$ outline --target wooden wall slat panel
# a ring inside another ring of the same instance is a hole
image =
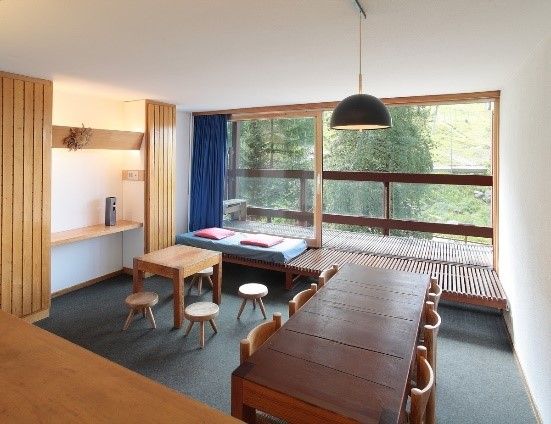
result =
[[[12,215],[13,193],[13,102],[13,97],[14,79],[4,78],[2,95],[3,99],[3,109],[2,124],[3,128],[2,147],[3,164],[2,171],[3,176],[2,183],[2,232],[1,236],[2,260],[2,309],[10,313],[12,309],[12,239],[13,232]]]
[[[52,86],[50,82],[0,72],[0,132],[1,152],[0,191],[2,203],[0,210],[0,228],[2,246],[0,250],[0,296],[2,309],[17,316],[24,317],[43,316],[50,303],[50,187],[51,153]]]
[[[2,189],[3,183],[3,119],[3,78],[0,76],[0,135],[0,199],[4,200],[3,199]],[[0,309],[2,309],[2,286],[3,282],[2,273],[2,265],[3,259],[1,246],[2,222],[2,215],[3,211],[0,203]]]
[[[174,167],[175,133],[175,106],[147,101],[146,114],[147,129],[146,133],[147,159],[147,170],[148,180],[146,184],[146,218],[147,226],[145,230],[146,246],[146,251],[152,251],[164,248],[174,244]]]
[[[42,269],[41,289],[42,297],[42,309],[46,309],[50,307],[51,293],[50,280],[51,272],[50,247],[51,233],[51,149],[52,125],[52,85],[47,83],[44,87],[44,95],[43,102],[44,108],[42,142],[43,165],[42,168],[42,191],[43,195],[42,210],[42,256],[43,260]]]
[[[33,177],[33,205],[32,230],[33,234],[32,251],[33,282],[32,297],[32,311],[37,312],[41,310],[42,306],[41,294],[42,286],[41,282],[42,268],[42,213],[41,209],[42,201],[42,175],[38,172],[34,172]],[[34,92],[33,151],[33,170],[42,170],[42,142],[44,111],[44,87],[35,83]]]
[[[24,117],[24,82],[20,80],[15,80],[14,83],[13,143],[14,147],[13,170],[13,206],[12,219],[13,227],[12,256],[13,260],[12,279],[12,313],[18,316],[22,316],[23,312],[23,252],[24,248],[23,241],[23,223],[22,219],[23,213],[23,139]]]
[[[33,163],[34,140],[33,139],[34,127],[34,84],[26,80],[24,88],[24,123],[23,146],[24,169],[23,182],[23,243],[25,247],[23,251],[23,315],[28,315],[32,313],[33,266],[32,245],[33,240],[32,236],[33,184],[33,167],[28,165]]]

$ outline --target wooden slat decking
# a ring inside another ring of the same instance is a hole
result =
[[[492,246],[469,243],[435,241],[436,240],[380,236],[368,233],[351,232],[323,229],[323,247],[319,249],[311,249],[286,264],[269,264],[263,262],[225,256],[226,260],[233,262],[281,271],[287,273],[287,286],[295,275],[317,277],[322,270],[334,264],[354,263],[369,266],[428,274],[438,279],[443,291],[443,298],[455,302],[503,309],[507,308],[507,300],[497,274],[492,267]],[[272,224],[250,221],[232,221],[232,228],[242,231],[275,233],[292,237],[311,237],[311,229],[290,225]]]

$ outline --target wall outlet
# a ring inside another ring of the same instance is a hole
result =
[[[136,181],[144,181],[145,179],[145,172],[142,170],[123,170],[123,177],[122,175],[123,180]]]

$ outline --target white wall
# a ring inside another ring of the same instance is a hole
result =
[[[176,222],[175,226],[177,234],[187,231],[188,226],[189,173],[191,168],[190,157],[190,126],[192,121],[191,114],[178,111],[176,117],[176,174],[175,176],[176,180],[175,198],[176,204]]]
[[[500,156],[500,228],[499,251],[500,278],[510,301],[510,313],[506,317],[511,327],[516,351],[531,391],[544,422],[551,422],[551,194],[551,37],[540,46],[503,88],[501,100]]]
[[[55,232],[103,223],[105,197],[116,196],[118,205],[117,212],[118,219],[135,219],[143,222],[143,182],[122,182],[122,169],[143,169],[143,155],[138,151],[94,150],[69,151],[65,149],[52,149],[52,231]],[[52,248],[52,276],[51,288],[53,292],[120,270],[127,261],[123,261],[123,246],[128,245],[128,254],[133,256],[143,253],[143,230],[133,230],[124,234],[118,234],[69,244]],[[144,130],[138,127],[133,112],[139,108],[120,101],[56,90],[54,85],[53,108],[53,125],[80,126],[83,122],[86,127],[119,130]],[[143,101],[141,107],[143,122],[144,108]]]

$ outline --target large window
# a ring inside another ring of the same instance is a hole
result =
[[[490,243],[490,238],[476,236],[489,234],[487,228],[492,226],[492,182],[491,178],[492,146],[493,101],[431,105],[390,106],[394,126],[389,130],[357,132],[333,130],[329,129],[330,111],[324,112],[324,213],[439,224],[482,227],[487,230],[472,230],[469,240]],[[364,231],[379,232],[380,228],[387,234],[434,238],[437,231],[418,231],[393,228],[393,224],[403,228],[407,224],[388,221],[389,227],[367,227]],[[413,183],[410,174],[449,174],[444,184],[431,183],[434,179],[430,175],[425,177],[423,183]],[[324,228],[359,231],[358,229],[338,223],[324,222]],[[439,234],[438,238],[456,238],[464,240],[466,235],[452,234]],[[386,173],[405,174],[384,182]],[[343,177],[347,171],[351,180],[355,178],[362,181],[346,181]],[[431,229],[420,224],[416,228]],[[464,175],[472,176],[470,182]],[[340,178],[332,181],[334,175]]]
[[[227,160],[226,200],[224,225],[238,230],[260,232],[305,238],[319,245],[324,235],[328,239],[339,231],[392,235],[443,240],[457,240],[491,244],[493,235],[492,223],[493,181],[492,159],[495,96],[468,98],[463,101],[445,100],[429,104],[423,99],[417,104],[389,105],[394,127],[387,130],[371,131],[332,131],[329,126],[332,111],[323,108],[285,112],[275,110],[268,115],[251,113],[233,115],[228,127],[229,141]],[[323,179],[323,197],[314,183]]]

